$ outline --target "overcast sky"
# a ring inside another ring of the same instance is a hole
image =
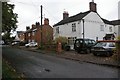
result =
[[[17,31],[20,30],[20,31],[24,31],[26,30],[26,26],[30,26],[36,22],[40,22],[40,5],[43,5],[43,17],[48,18],[49,18],[50,25],[52,26],[61,20],[62,20],[63,16],[63,11],[68,11],[70,17],[71,16],[75,15],[81,12],[84,12],[89,10],[89,2],[93,1],[91,0],[10,0],[11,2],[9,3],[15,4],[15,7],[14,12],[18,14],[18,22],[19,20]],[[97,11],[101,17],[106,19],[109,20],[114,20],[118,19],[118,3],[120,0],[94,0],[95,3],[97,3]]]

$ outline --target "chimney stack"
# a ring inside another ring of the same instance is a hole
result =
[[[38,22],[36,22],[36,26],[40,26],[40,23]]]
[[[46,18],[44,20],[44,25],[49,25],[49,20],[50,19]]]
[[[66,11],[64,11],[63,16],[63,20],[69,17],[69,13]]]
[[[93,0],[91,0],[93,1],[89,3],[89,5],[90,11],[97,12],[97,6],[96,8],[97,4],[93,2],[95,1]]]
[[[26,26],[26,31],[30,29],[30,27],[28,26]]]
[[[32,29],[34,29],[36,27],[33,23],[32,25]]]

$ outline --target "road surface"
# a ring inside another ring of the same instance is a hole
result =
[[[70,60],[65,60],[67,59],[60,58],[53,56],[48,55],[34,52],[22,50],[21,49],[17,49],[9,47],[3,47],[2,50],[3,58],[9,61],[12,65],[18,72],[23,73],[25,74],[26,78],[117,78],[118,76],[118,69],[116,68],[109,67],[103,66],[87,63],[74,61]]]

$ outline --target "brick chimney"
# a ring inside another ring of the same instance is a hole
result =
[[[30,29],[30,27],[28,26],[26,26],[26,31]]]
[[[33,23],[32,25],[32,29],[36,28],[36,27]]]
[[[49,25],[49,20],[50,19],[46,18],[44,20],[44,25]]]
[[[38,22],[36,22],[36,26],[40,26],[40,23]]]
[[[63,14],[63,20],[69,17],[69,13],[66,11],[64,11]]]
[[[93,1],[89,3],[89,5],[90,11],[97,12],[97,6],[96,8],[97,4],[93,2],[95,1],[93,0],[91,0]]]

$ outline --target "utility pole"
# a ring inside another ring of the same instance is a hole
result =
[[[41,6],[41,48],[42,46],[42,17],[43,19],[42,14],[43,11],[42,10],[43,6],[41,4],[40,8]]]

